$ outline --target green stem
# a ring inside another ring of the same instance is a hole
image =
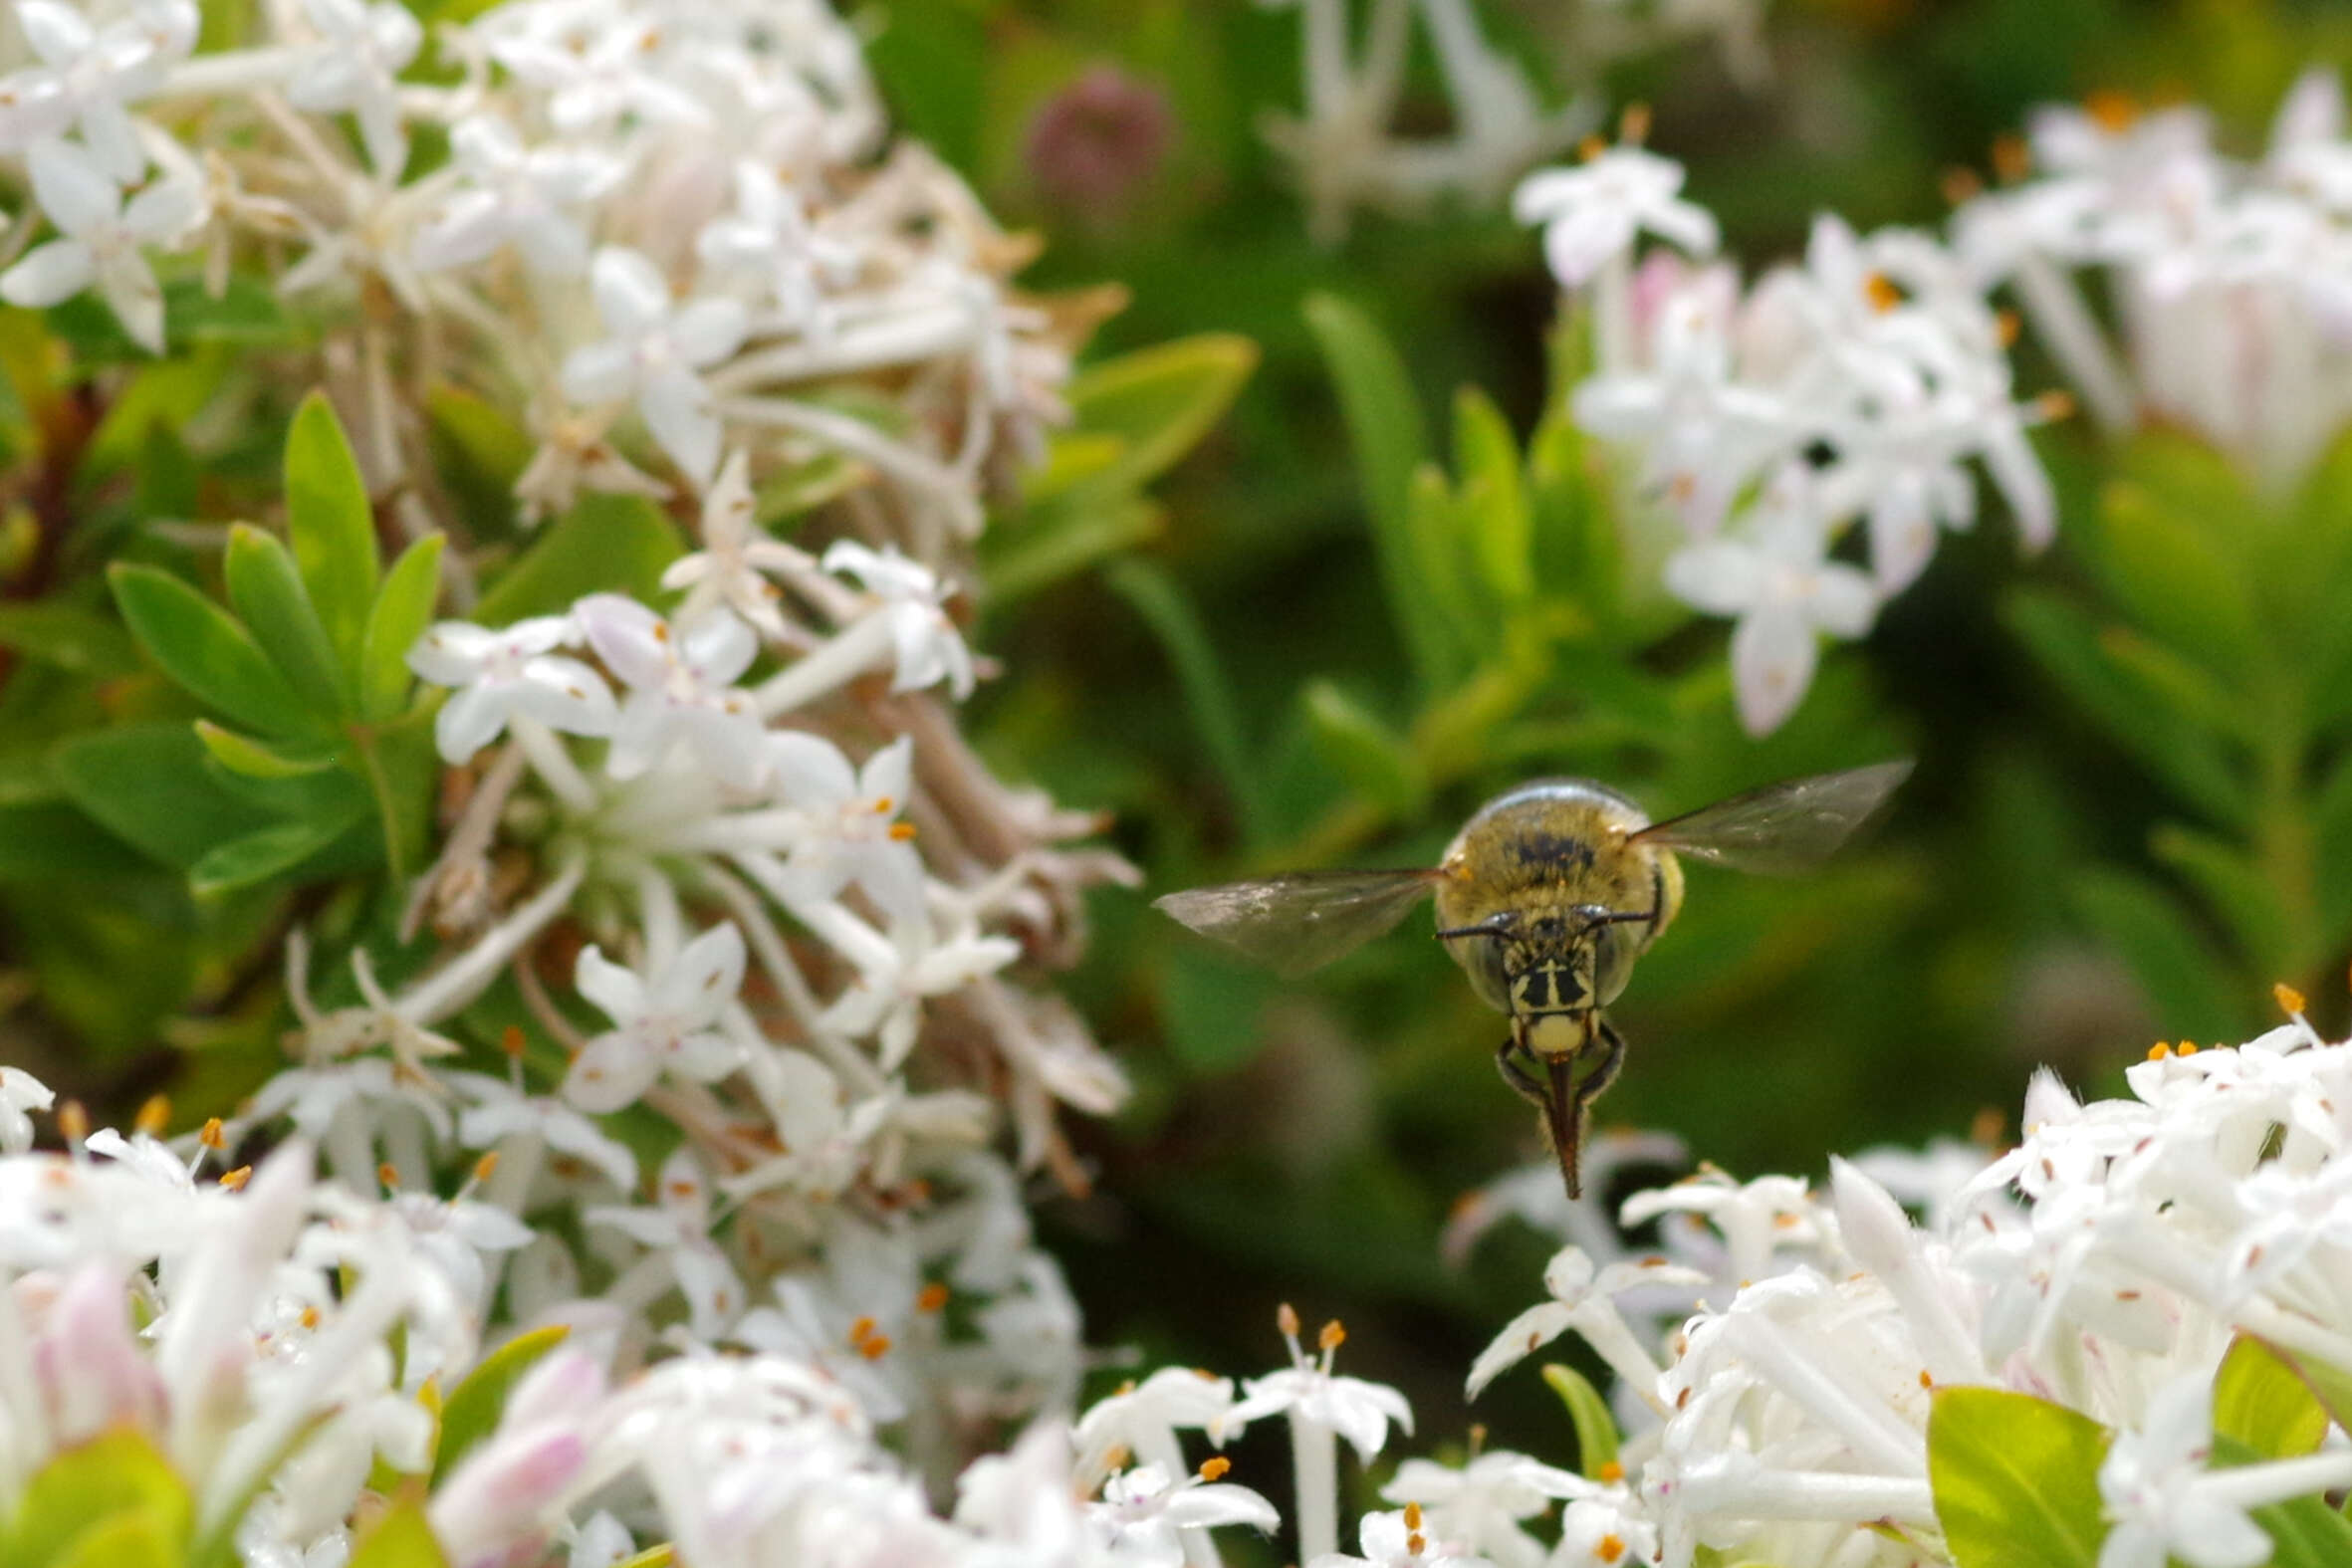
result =
[[[400,842],[399,826],[390,784],[371,728],[353,725],[349,733],[362,761],[381,823],[387,866],[396,886],[406,886],[408,875]]]

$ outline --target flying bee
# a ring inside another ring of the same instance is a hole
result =
[[[1777,783],[1655,824],[1628,798],[1596,783],[1568,778],[1533,782],[1491,799],[1461,828],[1435,868],[1294,873],[1173,893],[1154,902],[1176,920],[1292,978],[1330,962],[1394,927],[1421,898],[1435,894],[1438,939],[1444,941],[1482,1000],[1509,1015],[1510,1032],[1495,1058],[1507,1084],[1536,1106],[1571,1197],[1579,1196],[1578,1150],[1588,1104],[1615,1078],[1626,1043],[1601,1010],[1622,993],[1636,960],[1674,919],[1683,899],[1682,854],[1761,873],[1794,873],[1819,865],[1880,807],[1913,767],[1908,760]]]

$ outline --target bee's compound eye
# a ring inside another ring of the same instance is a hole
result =
[[[1624,988],[1641,947],[1635,932],[1647,933],[1648,926],[1613,924],[1602,927],[1592,935],[1595,946],[1594,983],[1595,1000],[1604,1006],[1614,1001]]]
[[[1457,962],[1463,967],[1480,999],[1500,1010],[1511,1011],[1510,980],[1506,967],[1503,942],[1482,937],[1455,940],[1447,945]]]

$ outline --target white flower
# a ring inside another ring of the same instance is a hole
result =
[[[1526,1310],[1505,1327],[1471,1367],[1465,1396],[1474,1398],[1496,1375],[1566,1331],[1573,1329],[1639,1393],[1651,1398],[1658,1370],[1614,1305],[1614,1297],[1641,1286],[1668,1285],[1698,1287],[1708,1283],[1704,1273],[1657,1258],[1611,1263],[1597,1270],[1582,1249],[1571,1245],[1558,1251],[1546,1266],[1543,1284],[1553,1299]]]
[[[743,340],[747,321],[740,301],[707,297],[674,309],[666,282],[654,264],[636,251],[609,247],[598,252],[590,268],[594,299],[608,335],[603,341],[577,349],[564,362],[562,378],[566,396],[584,404],[632,400],[658,443],[698,489],[708,484],[720,454],[722,429],[699,371],[733,355]]]
[[[1391,1422],[1410,1434],[1414,1424],[1409,1403],[1395,1388],[1330,1372],[1334,1351],[1344,1337],[1333,1323],[1322,1332],[1319,1357],[1310,1361],[1297,1344],[1294,1319],[1287,1319],[1285,1331],[1294,1366],[1245,1383],[1243,1397],[1207,1428],[1214,1440],[1243,1431],[1250,1423],[1279,1413],[1340,1435],[1367,1463],[1385,1445]]]
[[[2171,1382],[2153,1398],[2141,1430],[2118,1433],[2100,1468],[2097,1485],[2112,1526],[2100,1549],[2099,1568],[2159,1568],[2175,1555],[2196,1568],[2253,1568],[2271,1558],[2272,1542],[2232,1494],[2246,1475],[2265,1467],[2249,1466],[2233,1473],[2209,1471],[2206,1463],[2212,1444],[2210,1375],[2188,1374]]]
[[[287,100],[299,108],[322,112],[349,112],[356,118],[370,162],[383,179],[396,179],[406,161],[407,146],[398,100],[397,76],[416,58],[423,32],[414,15],[396,0],[302,0],[304,13],[320,38],[301,52],[285,88]]]
[[[1210,1483],[1197,1474],[1174,1484],[1161,1466],[1147,1463],[1113,1476],[1104,1483],[1101,1500],[1086,1507],[1106,1547],[1137,1568],[1179,1568],[1188,1561],[1183,1533],[1232,1524],[1246,1524],[1269,1534],[1281,1523],[1279,1513],[1266,1498],[1250,1488],[1231,1483]]]
[[[736,1069],[740,1047],[715,1026],[741,990],[746,957],[742,936],[733,922],[723,922],[696,938],[650,976],[642,977],[605,959],[594,944],[581,951],[575,979],[580,992],[611,1017],[615,1027],[592,1038],[574,1060],[564,1086],[565,1096],[583,1109],[602,1114],[636,1101],[666,1070],[695,1081],[712,1081]]]
[[[986,935],[973,926],[939,937],[929,917],[919,909],[892,919],[887,937],[836,904],[823,904],[802,912],[813,928],[857,967],[857,974],[823,1014],[826,1025],[848,1035],[876,1037],[884,1070],[895,1070],[912,1049],[920,1027],[923,999],[958,991],[975,979],[999,971],[1019,957],[1020,944],[1006,937]]]
[[[134,184],[147,165],[146,153],[126,105],[155,91],[165,62],[163,44],[173,31],[167,22],[158,31],[142,27],[136,17],[118,21],[100,31],[75,7],[52,0],[17,0],[15,11],[25,37],[48,71],[55,94],[30,93],[60,128],[69,122],[79,131],[82,145],[99,168],[118,185]],[[192,12],[193,7],[173,7],[174,12]]]
[[[550,93],[549,113],[554,126],[568,134],[604,130],[620,114],[635,114],[655,123],[690,124],[709,121],[709,113],[692,96],[657,71],[663,34],[661,23],[613,11],[590,13],[595,25],[571,38],[508,34],[493,45],[493,56],[520,80]]]
[[[802,576],[817,570],[817,561],[807,553],[765,534],[757,524],[754,495],[749,480],[748,454],[739,449],[729,456],[705,497],[701,515],[702,550],[673,561],[660,578],[663,588],[690,590],[675,612],[677,623],[691,625],[722,603],[771,638],[784,639],[788,629],[777,605],[779,590],[761,573],[768,571]]]
[[[36,142],[28,156],[36,200],[63,237],[42,244],[0,276],[0,299],[35,310],[55,305],[96,285],[129,336],[149,352],[163,352],[163,299],[142,247],[177,240],[200,220],[205,199],[200,187],[169,172],[151,182],[124,205],[116,184],[89,153],[59,139]]]
[[[1496,1568],[1485,1558],[1473,1555],[1456,1543],[1433,1541],[1418,1528],[1418,1509],[1410,1506],[1401,1510],[1365,1513],[1360,1524],[1361,1557],[1337,1552],[1316,1555],[1308,1560],[1305,1568]]]
[[[943,606],[945,592],[936,574],[887,546],[880,553],[851,541],[837,541],[827,549],[822,562],[824,570],[852,575],[882,603],[876,613],[888,627],[897,665],[892,689],[902,691],[922,689],[945,679],[958,702],[970,696],[975,678],[970,655]]]
[[[1737,617],[1730,653],[1741,720],[1752,735],[1766,735],[1786,720],[1811,684],[1820,632],[1851,638],[1864,634],[1877,610],[1877,594],[1869,578],[1858,569],[1825,559],[1823,530],[1798,470],[1791,467],[1775,483],[1781,499],[1750,516],[1750,538],[1719,538],[1688,546],[1668,560],[1664,579],[1670,591],[1705,613]]]
[[[1116,1451],[1123,1450],[1167,1472],[1183,1463],[1175,1433],[1181,1429],[1210,1429],[1227,1416],[1234,1399],[1233,1381],[1188,1368],[1163,1368],[1135,1387],[1125,1388],[1090,1407],[1079,1420],[1074,1434],[1080,1452],[1079,1476],[1094,1474]]]
[[[1516,190],[1512,206],[1520,223],[1543,225],[1545,257],[1558,283],[1570,290],[1584,285],[1608,262],[1626,253],[1641,229],[1656,233],[1695,257],[1713,253],[1719,232],[1713,216],[1679,197],[1685,174],[1680,164],[1631,145],[1603,149],[1578,169],[1546,169],[1529,175]]]
[[[624,1193],[633,1189],[638,1175],[635,1159],[626,1146],[604,1134],[593,1122],[553,1096],[529,1095],[502,1079],[479,1073],[452,1070],[441,1073],[441,1080],[471,1102],[456,1118],[456,1137],[465,1148],[488,1149],[507,1144],[511,1140],[534,1139],[547,1148],[585,1162]]]
[[[594,1359],[571,1345],[558,1347],[526,1373],[507,1398],[497,1426],[433,1490],[429,1515],[435,1539],[455,1564],[510,1560],[546,1542],[568,1490],[588,1459],[592,1425],[604,1395],[604,1375]]]
[[[769,168],[749,160],[738,160],[734,169],[736,204],[733,214],[713,220],[697,237],[697,254],[703,262],[722,273],[756,278],[780,314],[782,326],[822,341],[832,335],[832,314],[826,303],[826,288],[854,277],[859,253],[847,244],[825,237],[813,227],[800,194],[784,185]]]
[[[688,1145],[682,1145],[666,1160],[657,1177],[656,1208],[592,1207],[584,1213],[589,1223],[616,1229],[662,1257],[689,1306],[689,1326],[695,1338],[707,1344],[719,1340],[744,1309],[744,1292],[733,1267],[710,1233],[710,1192],[705,1172]]]
[[[597,199],[619,179],[623,167],[611,155],[589,148],[549,145],[526,149],[506,121],[478,114],[461,122],[450,132],[453,159],[468,181],[417,235],[411,252],[416,265],[425,269],[453,268],[478,261],[510,243],[516,245],[533,271],[553,277],[575,277],[588,266],[589,242],[586,229],[568,210]]]
[[[1603,1490],[1597,1483],[1520,1454],[1490,1450],[1456,1469],[1418,1458],[1405,1460],[1381,1494],[1386,1501],[1421,1505],[1429,1532],[1494,1560],[1502,1568],[1533,1568],[1544,1559],[1544,1547],[1520,1527],[1518,1521],[1546,1512],[1554,1500],[1595,1497]]]
[[[917,914],[925,875],[910,825],[899,820],[912,786],[912,737],[903,736],[872,754],[855,773],[837,747],[823,737],[800,731],[784,731],[768,736],[767,757],[778,799],[795,813],[797,829],[790,852],[789,875],[797,894],[788,903],[813,904],[832,899],[853,881],[894,917]]]
[[[54,1105],[55,1094],[43,1082],[21,1068],[0,1068],[0,1154],[21,1155],[32,1147],[34,1130],[29,1112],[34,1110],[47,1111]]]
[[[553,653],[553,649],[579,643],[583,632],[571,616],[544,616],[493,629],[451,620],[430,627],[405,657],[409,668],[421,678],[456,690],[436,715],[435,740],[443,760],[460,765],[500,735],[518,716],[566,733],[595,737],[612,735],[618,710],[600,675],[583,662]]]
[[[654,767],[681,740],[723,782],[742,788],[756,784],[763,767],[765,733],[749,696],[732,685],[757,657],[758,640],[751,630],[728,610],[713,609],[678,636],[666,621],[633,599],[605,592],[584,598],[574,607],[574,616],[599,657],[631,689],[613,728],[605,769],[616,781],[636,778]]]

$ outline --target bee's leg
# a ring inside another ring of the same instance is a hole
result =
[[[1587,1105],[1612,1083],[1620,1068],[1625,1049],[1625,1042],[1622,1036],[1605,1017],[1596,1012],[1593,1016],[1595,1037],[1603,1050],[1577,1088],[1577,1098],[1580,1105]]]
[[[1548,1087],[1522,1065],[1518,1058],[1521,1043],[1516,1033],[1504,1042],[1497,1052],[1496,1061],[1502,1077],[1513,1090],[1541,1109],[1548,1105]]]

